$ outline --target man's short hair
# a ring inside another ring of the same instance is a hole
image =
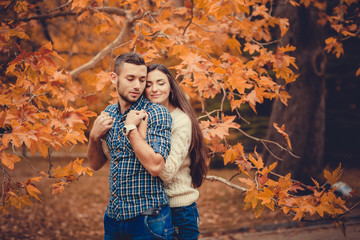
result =
[[[114,66],[114,72],[118,75],[120,74],[121,68],[123,64],[124,63],[128,63],[138,65],[144,65],[146,66],[144,59],[143,59],[142,55],[139,54],[135,52],[129,52],[118,55],[115,59]]]

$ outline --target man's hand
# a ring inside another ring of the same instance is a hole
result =
[[[147,114],[145,110],[135,111],[137,110],[131,110],[127,115],[127,117],[125,121],[125,125],[133,124],[133,125],[137,126],[145,119],[147,119]]]
[[[138,130],[140,134],[143,139],[146,139],[147,130],[148,120],[148,116],[146,113],[146,117],[143,119],[142,120],[138,126]]]
[[[92,129],[90,133],[90,137],[96,139],[103,139],[106,135],[110,128],[111,129],[113,125],[113,119],[108,113],[104,112],[102,112],[97,118],[94,122]]]

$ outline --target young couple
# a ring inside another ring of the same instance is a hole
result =
[[[115,60],[114,70],[111,74],[111,82],[115,85],[118,96],[118,102],[107,107],[97,118],[90,133],[88,149],[88,157],[91,167],[95,170],[99,169],[108,161],[100,140],[105,139],[110,159],[109,187],[110,193],[109,201],[104,218],[105,239],[197,239],[199,232],[199,216],[196,201],[199,195],[197,188],[202,184],[207,170],[207,149],[195,113],[178,84],[166,67],[159,64],[152,64],[147,67],[141,55],[134,52],[120,54]]]

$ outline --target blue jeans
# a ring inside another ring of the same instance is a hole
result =
[[[174,239],[183,240],[189,240],[198,239],[199,233],[200,235],[199,226],[200,221],[199,218],[199,214],[197,206],[197,205],[194,201],[194,203],[188,206],[182,207],[175,207],[171,208],[172,220],[173,224],[175,228]]]
[[[117,239],[126,240],[130,239],[139,240],[153,240],[157,239],[172,240],[173,238],[174,229],[171,220],[171,213],[170,208],[167,204],[166,206],[162,207],[161,208],[157,215],[140,215],[134,218],[122,221],[118,221],[109,217],[105,214],[104,218],[105,240],[119,240]]]

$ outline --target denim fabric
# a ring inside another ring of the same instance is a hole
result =
[[[131,219],[118,221],[118,220],[111,218],[105,214],[104,219],[104,224],[105,234],[104,239],[107,240],[157,240],[161,239],[166,240],[172,240],[173,238],[174,229],[171,220],[171,213],[170,208],[167,204],[166,206],[162,207],[158,215],[139,215],[136,217]]]
[[[197,206],[197,205],[194,201],[194,203],[188,206],[182,207],[177,207],[171,208],[172,219],[175,230],[174,237],[175,240],[189,240],[198,239],[199,233],[200,235],[199,226],[200,221],[199,218],[199,214]]]

